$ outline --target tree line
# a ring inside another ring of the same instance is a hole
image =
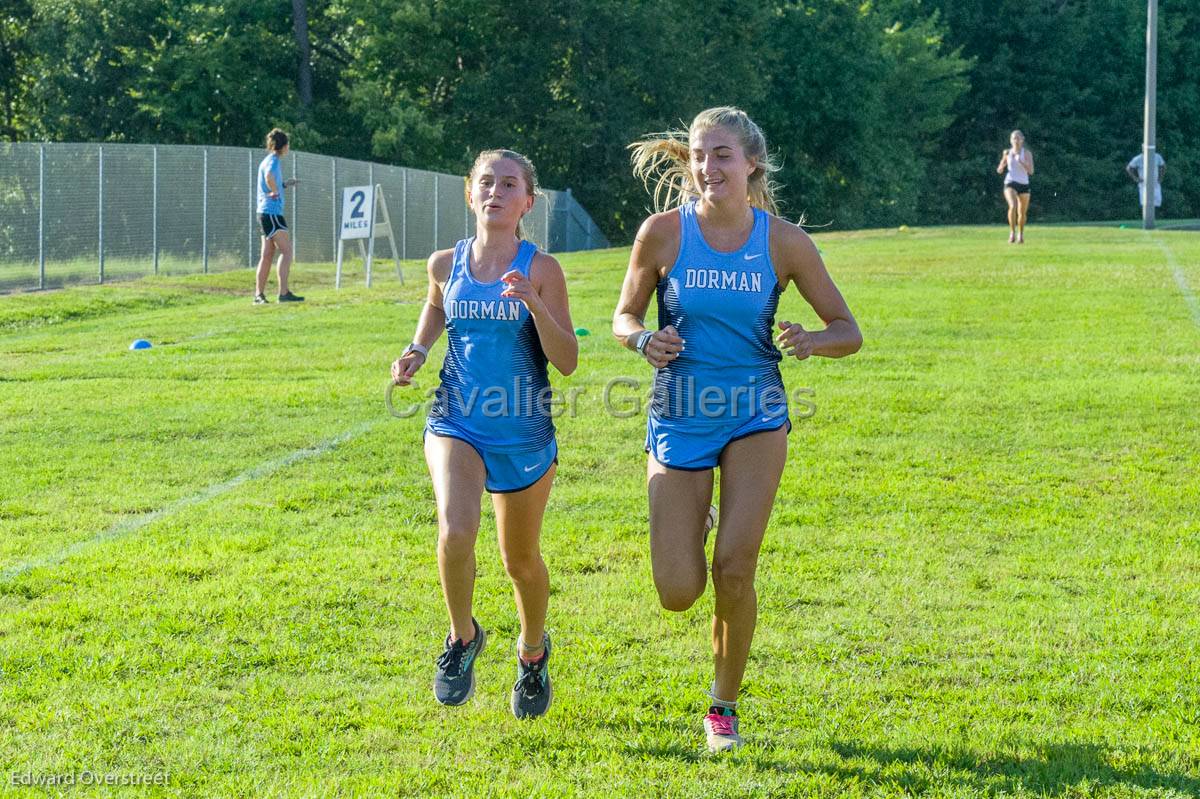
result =
[[[531,155],[546,186],[571,189],[613,241],[629,241],[649,202],[630,172],[626,145],[644,133],[682,126],[699,110],[717,104],[739,105],[760,123],[783,164],[781,200],[788,217],[835,228],[995,221],[1003,204],[994,168],[1011,129],[1021,127],[1037,157],[1033,219],[1092,220],[1137,216],[1136,195],[1122,168],[1141,146],[1146,5],[1128,0],[783,0],[526,0],[501,4],[479,0],[247,0],[237,4],[191,0],[0,0],[0,139],[21,141],[109,141],[257,146],[273,125],[291,131],[295,149],[463,173],[478,149],[506,145]],[[1195,135],[1200,114],[1200,7],[1191,0],[1160,0],[1158,145],[1167,162],[1165,216],[1200,216],[1200,158]]]

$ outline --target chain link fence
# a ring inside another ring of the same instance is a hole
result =
[[[258,262],[260,243],[256,196],[257,168],[266,151],[245,148],[116,144],[0,143],[0,291],[52,288],[77,283],[130,279],[153,274],[185,274],[252,267]],[[285,193],[287,217],[297,262],[335,262],[342,191],[346,186],[381,185],[401,258],[421,258],[474,232],[474,218],[463,197],[463,177],[293,151],[282,162],[283,177],[301,181]],[[525,220],[527,235],[547,252],[560,252],[608,247],[608,243],[586,211],[566,192],[546,190]]]

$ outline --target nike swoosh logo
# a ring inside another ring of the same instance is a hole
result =
[[[748,254],[744,254],[744,260],[752,260],[760,257],[763,255],[760,253],[753,255]]]
[[[539,463],[532,466],[526,467],[522,470],[527,473],[539,467],[541,463]]]

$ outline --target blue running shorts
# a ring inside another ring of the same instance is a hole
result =
[[[490,493],[515,493],[529,488],[541,479],[557,461],[557,442],[554,438],[544,448],[519,452],[499,452],[488,449],[474,441],[467,435],[443,423],[435,424],[431,421],[426,427],[423,435],[433,434],[441,437],[458,439],[472,446],[480,457],[485,467],[485,490]]]
[[[736,419],[722,425],[698,423],[692,420],[676,421],[659,418],[651,412],[648,417],[645,448],[658,462],[669,468],[691,471],[699,471],[715,468],[725,447],[731,442],[758,433],[775,430],[785,426],[790,434],[792,425],[787,414],[757,415],[748,419]]]

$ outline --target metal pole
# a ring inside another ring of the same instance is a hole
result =
[[[402,168],[402,211],[401,216],[403,233],[402,233],[401,256],[402,260],[407,260],[407,252],[406,248],[407,242],[407,225],[408,221],[407,212],[407,196],[408,172],[407,168]]]
[[[248,266],[254,269],[255,263],[253,240],[253,233],[256,220],[256,190],[253,159],[255,153],[251,150],[247,150],[248,166],[248,197],[249,213],[248,236]]]
[[[437,250],[439,238],[438,235],[438,202],[439,188],[438,184],[440,176],[435,173],[433,181],[434,190],[433,205],[433,243],[432,250]]]
[[[203,192],[202,207],[202,250],[203,270],[204,274],[208,272],[208,243],[207,239],[208,223],[208,147],[203,149],[203,175],[202,188]]]
[[[375,232],[375,218],[377,211],[378,199],[378,193],[375,188],[373,163],[369,163],[369,191],[372,197],[371,212],[369,222],[369,231],[365,269],[366,286],[370,288],[372,281],[372,266],[374,250]]]
[[[544,234],[545,240],[544,244],[546,252],[551,252],[550,219],[550,193],[544,193],[543,198]]]
[[[153,148],[152,173],[152,179],[153,183],[152,192],[152,232],[153,266],[155,276],[159,273],[158,223],[158,149],[156,144]]]
[[[103,166],[103,148],[101,144],[99,148],[98,167],[99,186],[98,195],[98,246],[99,268],[99,282],[103,284],[104,278],[104,261],[103,228],[104,205],[103,194],[104,173]]]
[[[39,276],[39,289],[45,289],[45,262],[44,239],[44,207],[45,187],[44,175],[45,149],[44,144],[39,146],[39,192],[38,225]]]
[[[334,250],[334,254],[336,257],[336,247],[339,236],[338,221],[337,223],[338,206],[336,193],[337,177],[336,158],[330,158],[331,166],[331,199],[332,235],[331,244]]]
[[[1146,76],[1143,155],[1143,183],[1144,191],[1143,214],[1143,226],[1145,230],[1152,230],[1155,226],[1155,200],[1157,192],[1158,180],[1155,121],[1156,111],[1157,32],[1157,0],[1148,0],[1146,45]]]
[[[298,155],[293,153],[292,169],[293,187],[293,205],[292,209],[293,219],[293,223],[291,231],[291,240],[293,251],[293,264],[298,263],[298,226],[299,193],[296,182],[297,172]]]
[[[565,242],[563,246],[563,251],[574,251],[575,249],[572,244],[572,233],[574,229],[573,222],[575,222],[575,204],[571,189],[568,186],[565,190],[566,197],[565,208],[566,223],[565,228]]]

